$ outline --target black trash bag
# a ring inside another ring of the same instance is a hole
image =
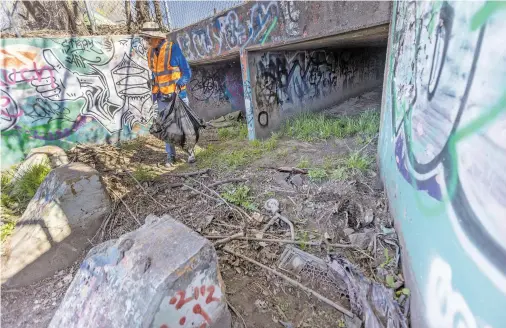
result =
[[[193,153],[194,148],[199,139],[199,129],[205,127],[203,120],[177,95],[173,95],[170,105],[166,107],[163,111],[158,112],[150,129],[150,133],[157,138],[163,141],[171,144],[180,146],[188,154]]]

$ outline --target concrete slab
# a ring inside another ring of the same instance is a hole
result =
[[[203,327],[226,328],[231,326],[231,319],[225,298],[225,288],[221,279],[217,263],[217,255],[211,243],[181,223],[166,215],[160,218],[153,216],[148,216],[144,225],[139,229],[124,235],[119,239],[106,242],[93,248],[85,259],[68,290],[62,303],[52,320],[49,327],[166,327]]]
[[[10,287],[25,286],[40,280],[74,263],[77,259],[88,246],[89,241],[100,226],[104,217],[110,210],[111,202],[96,170],[82,163],[71,163],[52,170],[41,185],[17,224],[13,234],[6,245],[7,255],[3,260],[2,283]]]

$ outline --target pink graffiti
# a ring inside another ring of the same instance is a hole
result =
[[[12,72],[9,76],[7,70],[2,70],[3,77],[3,81],[0,81],[0,86],[8,87],[10,85],[15,85],[16,83],[25,82],[29,83],[36,79],[40,82],[42,81],[44,71],[48,71],[50,76],[51,88],[56,88],[57,87],[54,81],[53,68],[47,65],[45,65],[39,69],[37,67],[37,63],[33,61],[33,71],[26,68],[23,68],[18,71],[16,69],[12,69]]]
[[[3,109],[0,111],[1,115],[11,118],[17,118],[21,117],[24,113],[20,108],[19,113],[15,114],[10,114],[4,110]]]

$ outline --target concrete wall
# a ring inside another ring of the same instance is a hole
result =
[[[150,91],[146,85],[151,73],[147,70],[146,50],[140,38],[129,36],[116,36],[112,37],[91,37],[46,39],[42,38],[26,39],[2,39],[0,50],[0,109],[1,149],[2,167],[8,166],[21,160],[30,149],[47,144],[54,144],[67,149],[77,143],[115,142],[120,139],[128,139],[146,131],[146,124],[152,116]]]
[[[240,51],[257,47],[265,48],[296,41],[301,41],[355,30],[388,23],[390,19],[390,4],[386,2],[341,2],[319,1],[250,1],[242,5],[169,34],[169,38],[178,43],[189,60],[196,61],[214,60],[232,55],[237,55]]]
[[[243,87],[240,64],[238,60],[209,65],[192,66],[192,78],[188,86],[190,102],[191,105],[202,118],[208,120],[224,115],[237,110],[245,111]]]
[[[499,2],[397,2],[393,11],[382,111],[382,121],[379,151],[381,170],[393,214],[404,239],[405,263],[413,296],[412,317],[413,327],[504,327],[506,320],[506,73],[506,44],[503,40],[506,27],[506,6]]]
[[[257,137],[264,137],[279,126],[284,119],[296,113],[317,111],[338,103],[348,98],[382,85],[385,60],[385,47],[373,47],[371,48],[355,48],[340,50],[319,50],[284,52],[251,53],[249,57],[250,73],[253,92],[255,119],[255,131]]]

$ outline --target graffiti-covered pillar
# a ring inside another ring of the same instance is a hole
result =
[[[248,136],[249,140],[254,140],[255,138],[254,110],[251,87],[250,74],[248,63],[248,54],[246,50],[241,50],[240,55],[241,70],[243,83],[244,100],[245,104],[246,119],[248,128]]]

